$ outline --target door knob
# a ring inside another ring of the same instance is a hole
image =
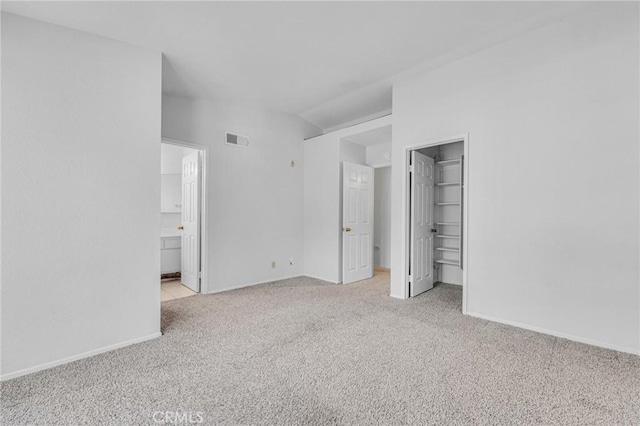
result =
[[[351,230],[351,228],[349,227],[344,227],[341,229],[345,232],[350,232]]]
[[[178,231],[179,230],[183,230],[184,229],[183,225],[178,225],[180,226],[177,226]]]

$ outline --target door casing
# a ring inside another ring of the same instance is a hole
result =
[[[200,236],[200,266],[201,270],[200,287],[200,293],[205,294],[209,293],[208,284],[208,241],[207,237],[208,233],[207,206],[207,201],[208,197],[207,190],[207,179],[209,160],[209,149],[205,146],[183,141],[167,138],[162,138],[160,142],[168,144],[195,149],[201,151],[201,174],[200,178],[201,190],[201,194],[200,213],[201,217]]]
[[[470,160],[469,155],[469,134],[465,133],[460,135],[418,143],[404,147],[402,165],[403,169],[402,190],[402,207],[403,211],[402,216],[403,223],[401,260],[403,265],[402,278],[404,281],[402,288],[403,292],[399,297],[403,299],[408,299],[410,292],[409,286],[410,238],[410,182],[409,168],[411,155],[411,151],[418,150],[424,148],[459,142],[463,142],[464,149],[463,178],[463,227],[462,254],[463,286],[462,314],[467,314],[468,284],[468,259],[469,255],[468,251],[469,229],[469,164]]]
[[[347,162],[343,162],[343,183],[342,240],[342,283],[345,284],[371,278],[374,274],[373,262],[374,216],[374,169],[370,166]],[[348,270],[350,264],[347,260],[349,249],[354,243],[349,241],[353,237],[357,237],[356,248],[356,266],[354,271]],[[356,206],[349,202],[349,194],[353,193],[347,190],[356,190]],[[362,237],[367,236],[366,245],[366,253],[363,253]],[[362,188],[366,189],[367,196],[363,197]],[[367,263],[363,268],[362,261],[366,257]],[[355,219],[350,222],[348,213]],[[361,233],[364,229],[368,229],[368,233]],[[353,181],[347,172],[353,175]],[[366,217],[363,217],[363,212],[366,212]],[[366,208],[362,205],[366,201]],[[354,229],[350,230],[352,225]]]

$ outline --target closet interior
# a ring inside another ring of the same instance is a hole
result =
[[[463,224],[463,203],[464,178],[463,174],[464,166],[464,142],[456,142],[422,149],[418,151],[434,159],[434,222],[433,265],[435,282],[441,282],[462,285],[462,239],[464,235]]]

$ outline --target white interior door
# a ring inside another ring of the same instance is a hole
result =
[[[200,153],[199,151],[182,158],[182,245],[181,250],[182,254],[181,279],[183,284],[196,292],[200,292],[200,188]]]
[[[344,162],[343,167],[343,271],[342,280],[344,284],[373,277],[373,230],[374,176],[372,167]]]
[[[411,212],[410,273],[410,298],[433,288],[433,239],[434,183],[434,160],[416,151],[411,151],[410,179],[411,197]]]

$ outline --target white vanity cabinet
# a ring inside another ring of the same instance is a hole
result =
[[[181,271],[181,236],[161,236],[161,273],[163,274],[179,272]]]

